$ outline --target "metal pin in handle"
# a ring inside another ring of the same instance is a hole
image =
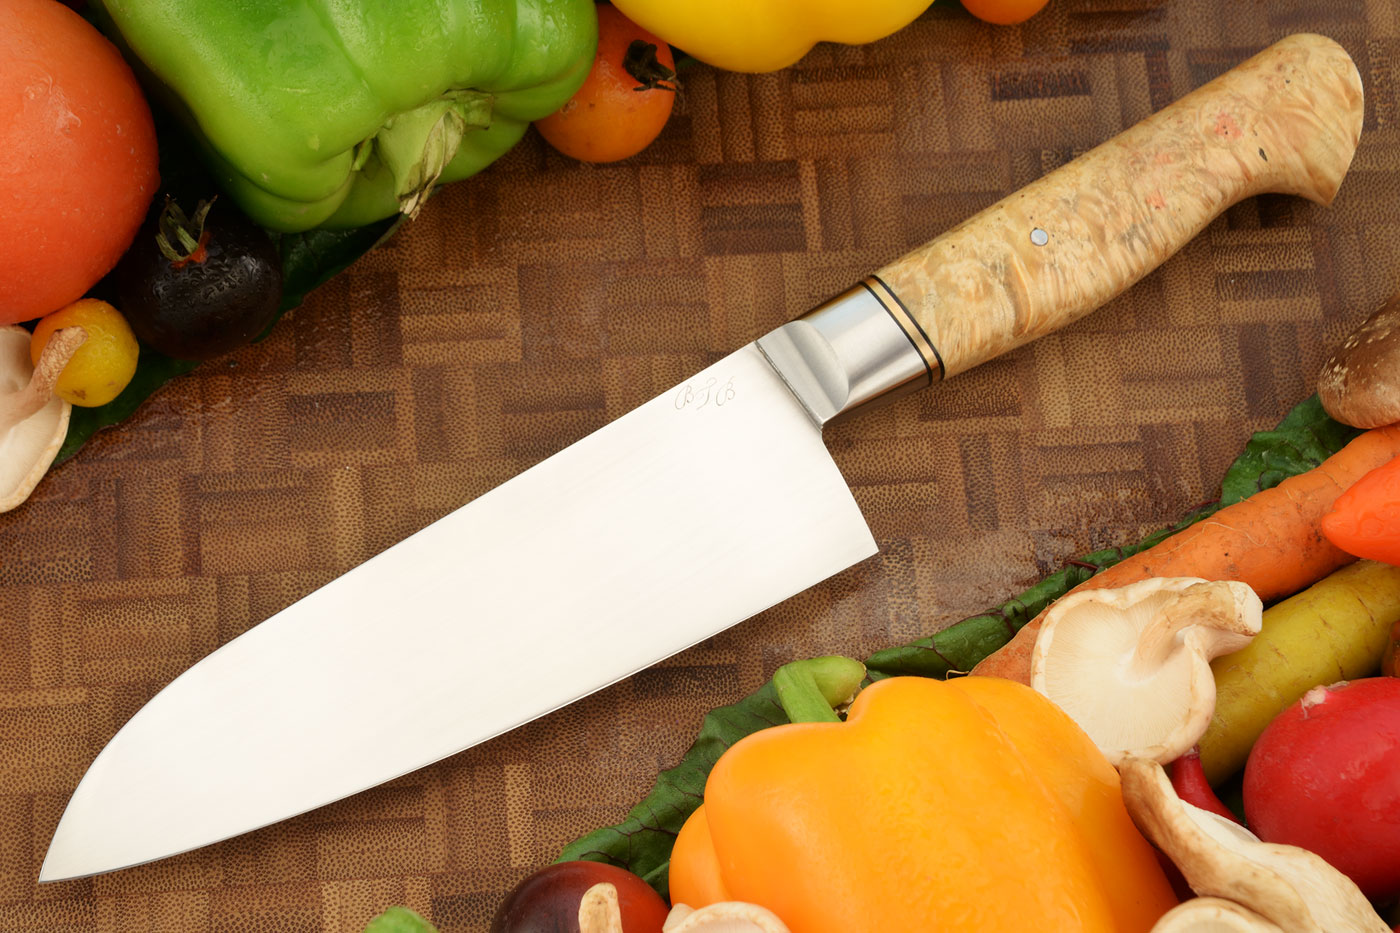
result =
[[[886,266],[864,283],[758,341],[761,348],[819,425],[970,368],[1071,323],[1116,296],[1157,267],[1230,205],[1264,191],[1301,195],[1323,204],[1331,201],[1355,153],[1363,119],[1361,76],[1343,47],[1321,35],[1290,36],[1084,155],[1044,176]]]

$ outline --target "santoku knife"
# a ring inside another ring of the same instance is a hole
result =
[[[75,878],[159,859],[279,821],[407,773],[548,713],[715,634],[876,553],[875,541],[821,438],[824,423],[955,374],[1086,315],[1151,271],[1230,205],[1260,192],[1284,192],[1329,204],[1354,154],[1363,116],[1358,71],[1340,46],[1320,36],[1287,38],[1108,142],[997,203],[794,322],[788,323],[403,541],[217,649],[181,674],[132,717],[97,756],[68,803],[42,867],[41,881]],[[507,663],[528,652],[530,666]]]

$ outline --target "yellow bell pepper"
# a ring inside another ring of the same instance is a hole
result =
[[[672,900],[695,907],[728,899],[755,903],[774,911],[795,933],[939,930],[1089,933],[1147,931],[1177,900],[1151,848],[1133,825],[1124,807],[1117,773],[1084,733],[1052,703],[1022,684],[995,678],[969,677],[947,682],[904,676],[876,682],[857,696],[845,722],[802,722],[763,730],[736,743],[717,762],[708,778],[703,805],[686,823],[675,843],[669,871]]]
[[[857,4],[844,0],[612,0],[627,17],[661,39],[704,62],[726,70],[757,73],[775,71],[795,63],[820,40],[860,45],[883,38],[906,26],[930,6],[932,0],[870,0]]]

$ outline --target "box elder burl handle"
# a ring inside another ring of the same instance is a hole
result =
[[[1264,192],[1295,194],[1326,205],[1332,200],[1355,153],[1363,118],[1363,91],[1356,67],[1340,44],[1319,35],[1298,34],[1282,40],[1114,138],[984,210],[933,241],[882,268],[867,284],[878,292],[888,288],[907,314],[895,316],[915,344],[948,377],[1060,328],[1113,298],[1162,263],[1223,211],[1240,200]]]

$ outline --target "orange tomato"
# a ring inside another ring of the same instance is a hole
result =
[[[582,161],[600,163],[619,161],[640,152],[659,135],[674,107],[675,91],[664,86],[638,90],[642,83],[623,67],[630,46],[637,41],[655,46],[657,63],[674,72],[674,61],[668,45],[634,23],[611,5],[601,4],[597,8],[599,31],[598,49],[591,71],[577,93],[558,111],[534,124],[542,135],[557,151]]]
[[[989,23],[1004,25],[1018,24],[1032,17],[1044,7],[1049,0],[962,0],[963,6],[973,15]]]
[[[0,324],[30,320],[77,300],[111,268],[132,241],[158,185],[156,137],[150,111],[133,74],[115,47],[75,12],[54,0],[0,0]]]

